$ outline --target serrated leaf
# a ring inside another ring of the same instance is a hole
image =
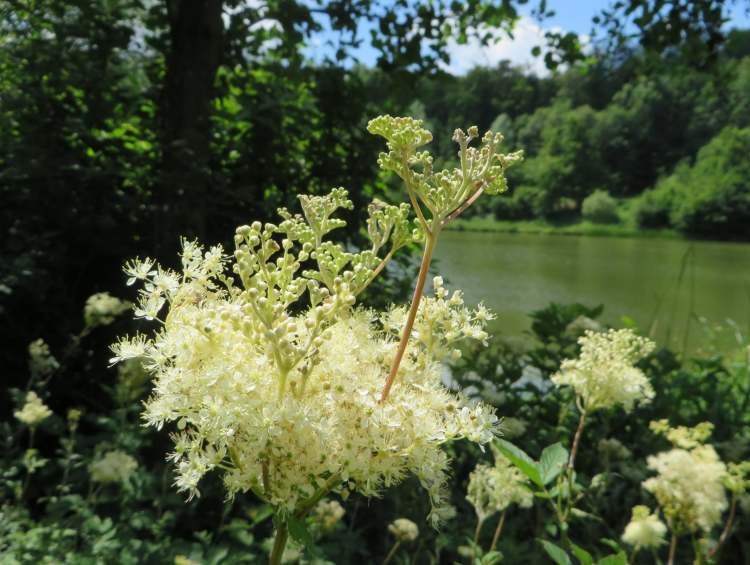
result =
[[[546,485],[553,481],[566,467],[569,455],[567,450],[559,442],[545,448],[542,452],[538,466],[542,481]]]
[[[580,547],[576,545],[571,543],[571,549],[574,555],[579,561],[583,565],[591,565],[594,563],[593,558],[589,552]]]
[[[570,558],[564,550],[558,546],[552,543],[545,540],[539,540],[542,546],[551,559],[558,565],[572,565]]]
[[[628,565],[627,556],[625,552],[621,552],[616,554],[608,556],[598,561],[597,565]]]
[[[502,455],[504,456],[514,465],[530,480],[539,487],[543,487],[544,485],[537,463],[522,450],[504,439],[499,438],[495,440],[495,445]]]

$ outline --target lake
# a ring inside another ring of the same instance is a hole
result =
[[[629,317],[661,344],[668,344],[678,351],[698,351],[714,340],[721,350],[729,350],[736,341],[737,329],[747,337],[750,326],[750,244],[697,242],[676,239],[628,238],[449,231],[442,234],[436,250],[437,267],[449,285],[463,289],[468,303],[483,301],[498,314],[493,330],[507,337],[521,337],[531,324],[527,314],[554,301],[562,303],[579,302],[589,306],[604,305],[603,321],[621,327],[623,315]],[[731,320],[738,325],[735,331],[729,324],[715,339],[706,338],[706,324],[698,322],[698,316],[707,319],[711,326]]]

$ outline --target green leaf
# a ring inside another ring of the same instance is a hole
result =
[[[576,545],[571,543],[571,548],[574,555],[579,561],[583,565],[593,565],[594,562],[591,554],[582,548]]]
[[[305,520],[294,517],[290,517],[288,523],[288,528],[290,536],[296,541],[307,547],[311,547],[314,543],[312,536],[308,528],[308,526]]]
[[[628,565],[628,562],[626,553],[622,551],[616,554],[608,556],[598,561],[597,565]]]
[[[544,549],[551,559],[558,565],[573,565],[567,553],[563,549],[556,545],[552,543],[545,540],[539,540]]]
[[[544,486],[553,481],[564,469],[567,464],[569,455],[567,450],[559,442],[545,448],[542,452],[538,467]]]
[[[573,508],[571,511],[571,515],[577,517],[575,518],[594,520],[603,523],[605,522],[600,517],[595,515],[591,513],[586,512],[577,508]]]
[[[532,459],[522,450],[504,439],[499,438],[495,440],[495,445],[502,455],[504,456],[514,465],[530,480],[535,484],[540,487],[544,486],[540,472],[536,462]]]
[[[501,552],[494,550],[484,555],[483,555],[480,561],[482,565],[496,565],[503,560],[503,556]]]

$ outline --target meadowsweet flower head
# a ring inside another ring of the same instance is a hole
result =
[[[400,118],[385,115],[371,120],[368,125],[368,132],[386,138],[388,151],[379,155],[378,163],[382,169],[393,172],[403,179],[411,196],[415,195],[438,220],[446,218],[478,191],[491,195],[499,194],[507,189],[505,170],[522,159],[522,152],[507,154],[498,153],[504,137],[500,134],[488,131],[482,138],[479,148],[469,145],[480,135],[476,127],[471,127],[465,132],[459,129],[454,132],[453,140],[459,145],[459,168],[433,171],[433,158],[427,151],[417,152],[418,148],[430,142],[433,136],[422,127],[422,121],[409,118]]]
[[[200,479],[211,470],[220,470],[229,496],[250,490],[284,516],[304,510],[319,491],[358,492],[370,497],[414,473],[429,494],[435,522],[444,514],[447,456],[440,446],[459,437],[484,444],[492,440],[498,420],[490,408],[449,392],[442,383],[442,365],[460,339],[486,340],[483,317],[466,308],[460,295],[441,287],[422,304],[398,381],[386,402],[378,401],[396,349],[394,320],[404,316],[400,307],[377,313],[355,305],[356,299],[395,250],[412,240],[414,229],[403,208],[380,203],[370,208],[372,247],[357,253],[327,239],[328,234],[344,224],[334,216],[337,209],[352,207],[344,189],[335,189],[330,195],[301,198],[302,215],[281,208],[279,224],[256,222],[236,229],[234,254],[228,258],[219,246],[207,251],[195,242],[183,241],[182,273],[168,271],[150,262],[148,268],[131,265],[127,271],[143,283],[136,316],[160,318],[162,328],[151,338],[140,336],[115,343],[113,363],[135,358],[153,376],[154,393],[145,406],[144,421],[157,428],[172,423],[177,487],[191,496],[198,495]]]
[[[393,521],[388,527],[389,532],[394,535],[397,541],[402,542],[410,542],[415,540],[419,535],[419,530],[417,525],[411,520],[404,518],[400,518]]]
[[[495,513],[503,511],[513,504],[517,504],[521,507],[528,508],[533,504],[533,496],[522,473],[501,454],[495,450],[495,464],[491,466],[486,464],[479,464],[470,475],[466,498],[472,504],[479,519],[483,520]]]
[[[623,541],[637,549],[654,549],[663,544],[667,529],[666,525],[661,521],[656,513],[652,514],[647,506],[639,505],[633,508],[631,521],[627,525],[622,536]]]
[[[629,411],[635,403],[649,402],[654,394],[653,389],[645,374],[633,365],[653,350],[654,342],[638,336],[628,329],[620,329],[600,333],[587,331],[578,341],[581,346],[581,353],[577,359],[567,359],[563,361],[559,372],[552,376],[552,381],[558,386],[572,386],[586,412],[621,405]]]
[[[102,325],[107,325],[113,322],[117,316],[129,310],[131,304],[112,296],[107,292],[92,294],[87,300],[84,309],[84,319],[86,327],[91,328]]]
[[[341,520],[345,514],[345,510],[338,501],[334,500],[323,499],[316,505],[313,511],[313,515],[316,521],[324,532],[333,529]]]
[[[675,443],[675,447],[669,451],[663,452],[648,458],[648,467],[658,474],[644,481],[643,487],[655,496],[672,530],[678,533],[708,532],[721,521],[721,517],[728,504],[725,488],[727,468],[711,445],[699,443],[706,440],[710,427],[704,424],[694,428],[680,428],[663,430],[663,422],[658,422],[651,425],[662,432]],[[679,445],[688,445],[687,449]]]
[[[14,412],[14,416],[20,421],[30,427],[35,427],[52,415],[52,411],[46,406],[38,395],[33,391],[29,391],[26,396],[25,403],[21,410]]]
[[[103,457],[93,462],[89,466],[89,471],[92,482],[109,483],[126,482],[138,466],[137,461],[129,455],[118,450],[105,453]]]
[[[48,344],[41,338],[30,343],[28,347],[29,359],[29,367],[32,377],[44,377],[49,375],[58,369],[60,365],[51,353]]]
[[[650,429],[655,432],[667,438],[674,446],[685,449],[691,449],[703,444],[710,436],[713,431],[713,424],[709,422],[703,422],[693,427],[679,426],[673,428],[669,426],[668,420],[663,419],[650,422]]]
[[[727,472],[724,483],[726,488],[735,495],[744,495],[750,488],[750,461],[746,461],[739,463],[729,463],[727,467]]]

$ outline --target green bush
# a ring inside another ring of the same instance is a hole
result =
[[[605,191],[601,190],[596,190],[582,201],[582,215],[584,219],[599,224],[607,224],[616,223],[620,220],[617,211],[617,201]]]
[[[665,228],[672,227],[671,214],[677,188],[691,168],[687,162],[683,162],[678,165],[673,174],[660,182],[655,189],[645,192],[636,199],[634,215],[638,226],[642,228]]]
[[[653,190],[643,194],[635,204],[635,217],[640,228],[674,227],[689,235],[733,239],[745,239],[750,237],[750,137],[750,128],[727,127],[699,151],[694,164],[682,161],[671,175],[661,180]]]
[[[678,229],[692,235],[744,239],[750,237],[750,128],[741,129],[730,127],[725,129],[703,148],[699,152],[695,163],[681,183],[676,187],[679,192],[674,200],[671,218],[672,222]]]

